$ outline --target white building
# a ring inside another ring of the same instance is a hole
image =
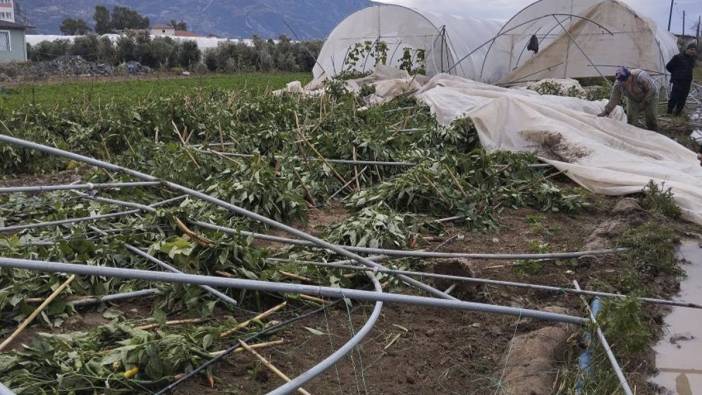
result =
[[[176,30],[173,26],[165,25],[156,25],[150,28],[150,35],[153,37],[164,37],[162,36],[171,37],[176,37]],[[0,0],[1,3],[4,0]]]
[[[14,0],[0,0],[0,20],[2,21],[15,22],[14,4]]]

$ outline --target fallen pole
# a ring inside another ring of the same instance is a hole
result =
[[[42,313],[46,307],[58,297],[58,295],[66,289],[77,276],[72,275],[55,290],[52,294],[25,319],[7,339],[0,344],[0,352],[2,351],[18,337],[26,327],[30,325],[38,315]]]
[[[175,273],[74,264],[0,257],[0,267],[22,269],[39,272],[64,273],[87,276],[94,276],[196,285],[206,285],[214,287],[240,289],[255,291],[282,293],[305,294],[336,299],[348,299],[371,302],[383,302],[468,311],[491,313],[567,323],[581,325],[589,323],[589,319],[535,310],[487,304],[409,295],[361,290],[275,282]]]
[[[76,307],[86,306],[103,303],[114,302],[131,299],[160,295],[161,291],[157,289],[147,289],[143,290],[107,295],[98,297],[91,297],[68,302],[66,304]]]
[[[164,186],[178,191],[228,210],[234,213],[276,228],[341,255],[355,260],[369,267],[381,267],[380,265],[370,260],[338,246],[332,244],[287,225],[198,191],[183,186],[172,182],[160,180],[153,176],[117,165],[52,147],[1,134],[0,135],[0,142],[3,142],[27,148],[85,163],[108,170],[124,173],[145,181],[161,181]],[[400,278],[406,283],[436,296],[453,300],[457,299],[441,291],[408,277],[404,276]],[[5,229],[0,228],[0,233]]]
[[[162,268],[173,273],[184,274],[176,268],[129,244],[125,244],[125,247],[131,252],[151,262],[156,264]],[[207,285],[200,285],[201,288],[225,302],[234,306],[238,306],[238,302],[234,299],[223,293]]]
[[[394,257],[421,258],[471,259],[492,260],[547,260],[570,259],[590,256],[609,255],[627,251],[627,249],[623,248],[576,252],[535,254],[485,254],[463,253],[449,253],[422,251],[402,250],[372,248],[341,245],[336,246],[356,253],[375,254]],[[191,221],[193,224],[210,230],[219,231],[226,234],[239,235],[280,243],[318,248],[315,244],[304,240],[286,238],[245,231],[238,230],[209,223],[200,221]]]
[[[239,344],[247,351],[259,359],[260,362],[280,378],[289,383],[291,380],[288,376],[281,371],[269,361],[250,346],[245,342],[243,340],[239,340]],[[297,390],[300,394],[305,395],[311,395],[309,392],[302,388],[298,388]]]
[[[582,299],[589,313],[590,321],[596,326],[596,332],[601,344],[603,347],[615,373],[625,394],[628,395],[634,395],[621,368],[616,358],[613,353],[609,344],[601,328],[598,323],[596,318],[590,306],[584,298]],[[575,279],[573,283],[576,289],[581,290],[580,286]]]
[[[62,220],[43,222],[34,224],[14,225],[0,228],[0,233],[7,232],[14,232],[22,230],[64,225],[86,222],[93,222],[108,219],[116,218],[141,213],[141,209],[132,210],[88,217],[74,218]],[[160,207],[186,198],[188,196],[180,196],[150,205],[151,208]]]
[[[371,269],[345,263],[335,262],[320,262],[304,261],[293,259],[267,258],[267,262],[281,263],[286,262],[345,270],[350,270],[362,272],[368,272],[388,274],[401,274],[415,277],[430,278],[434,278],[462,282],[530,289],[558,293],[562,293],[624,299],[628,298],[632,298],[642,302],[653,304],[698,309],[702,309],[702,305],[688,302],[644,297],[631,297],[621,294],[584,290],[544,285],[505,281],[471,277],[402,270],[384,269]]]
[[[80,184],[51,185],[47,186],[34,186],[8,187],[0,188],[0,194],[15,193],[38,193],[68,190],[85,190],[108,189],[131,188],[137,187],[154,186],[160,185],[160,182],[125,182],[123,183],[100,183],[94,184],[90,183]]]

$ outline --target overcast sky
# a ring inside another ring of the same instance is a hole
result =
[[[535,0],[380,0],[381,2],[407,5],[411,6],[429,2],[433,8],[437,6],[447,10],[458,9],[473,8],[475,17],[480,17],[505,21],[527,5],[531,4]],[[643,15],[652,18],[663,27],[667,29],[670,0],[623,0]],[[682,10],[687,10],[687,34],[694,34],[689,30],[702,14],[702,0],[675,0],[672,25],[672,31],[679,34],[682,29]]]

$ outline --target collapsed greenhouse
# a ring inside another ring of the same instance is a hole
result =
[[[501,28],[487,53],[481,75],[490,75],[496,68],[502,77],[499,82],[507,84],[551,78],[582,78],[612,75],[618,66],[625,66],[643,69],[654,75],[663,77],[667,75],[665,65],[678,51],[676,39],[672,34],[659,28],[652,20],[641,16],[620,0],[539,0],[525,8],[511,19]],[[504,48],[509,52],[506,63]],[[530,43],[538,43],[529,50]]]
[[[612,75],[618,66],[641,68],[660,78],[668,76],[665,65],[678,51],[675,37],[619,0],[539,0],[525,8],[500,27],[497,22],[475,18],[468,9],[461,16],[427,5],[411,8],[397,5],[379,4],[360,11],[348,17],[338,25],[325,42],[314,70],[315,79],[338,76],[350,73],[366,73],[372,71],[377,63],[432,76],[443,72],[481,82],[511,84],[553,78],[593,78]]]

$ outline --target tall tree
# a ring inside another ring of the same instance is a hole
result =
[[[186,22],[182,20],[179,23],[175,20],[171,20],[168,25],[168,26],[172,27],[177,31],[188,31],[188,27]]]
[[[84,35],[91,31],[91,30],[87,23],[82,19],[78,19],[68,18],[63,20],[60,30],[64,35]]]
[[[113,8],[111,15],[111,25],[113,29],[117,30],[140,29],[146,29],[150,26],[149,18],[141,15],[136,11],[125,7],[117,6]]]
[[[95,19],[95,32],[98,34],[103,34],[110,33],[112,30],[109,10],[104,6],[99,5],[95,7],[94,21]]]

